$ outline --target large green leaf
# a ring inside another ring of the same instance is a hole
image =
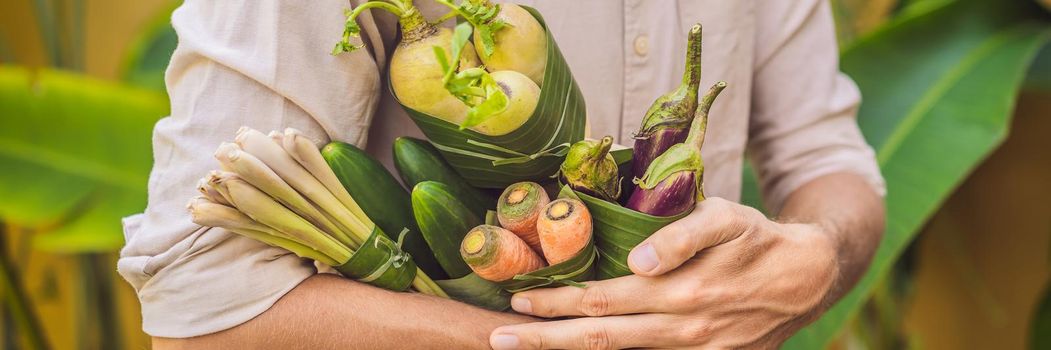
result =
[[[171,14],[182,1],[170,1],[166,8],[155,15],[144,27],[135,38],[129,48],[120,68],[123,79],[130,84],[162,92],[165,90],[164,74],[178,41],[176,33],[171,23]]]
[[[0,218],[17,225],[42,229],[48,232],[37,237],[38,246],[54,250],[113,250],[123,243],[119,218],[142,210],[145,204],[145,191],[152,158],[150,140],[152,125],[168,111],[167,99],[158,93],[125,87],[69,73],[44,70],[34,74],[26,69],[0,65],[0,169]]]
[[[822,349],[868,298],[875,283],[886,274],[898,257],[929,217],[977,164],[1004,140],[1019,86],[1034,54],[1047,39],[1048,24],[1029,19],[1027,13],[1039,13],[1030,1],[959,1],[928,7],[923,11],[912,11],[843,52],[842,69],[856,80],[865,98],[858,116],[864,135],[877,151],[878,159],[887,183],[887,229],[882,243],[868,272],[853,290],[816,323],[806,328],[784,345],[791,349]]]

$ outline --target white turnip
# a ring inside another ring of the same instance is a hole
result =
[[[347,19],[342,41],[336,45],[333,53],[351,52],[362,46],[349,43],[350,37],[358,37],[361,29],[356,22],[356,17],[365,10],[376,8],[385,10],[398,16],[401,29],[401,40],[396,47],[390,62],[390,76],[391,86],[397,98],[407,107],[455,124],[462,124],[468,113],[468,107],[444,88],[444,70],[434,54],[433,47],[443,48],[446,55],[451,55],[452,31],[427,22],[411,0],[373,0],[365,3],[347,13]],[[479,62],[470,43],[466,43],[468,50],[459,56],[458,67],[463,68],[478,67]]]

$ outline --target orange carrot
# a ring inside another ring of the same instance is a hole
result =
[[[554,265],[570,259],[578,254],[590,241],[592,233],[592,221],[591,216],[585,205],[577,200],[564,198],[553,201],[544,208],[543,214],[537,222],[537,229],[544,255],[549,264]]]
[[[465,237],[461,245],[460,253],[464,260],[477,275],[487,280],[497,282],[512,279],[515,275],[528,273],[539,269],[545,265],[540,256],[511,231],[493,225],[480,225],[471,230]]]
[[[536,229],[536,223],[541,211],[551,201],[541,185],[533,182],[520,182],[511,185],[504,190],[497,204],[497,217],[501,226],[516,234],[536,252],[541,252],[540,241]]]

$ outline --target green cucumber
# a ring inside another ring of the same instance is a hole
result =
[[[411,196],[412,209],[419,228],[441,266],[451,278],[459,278],[470,274],[472,270],[462,259],[460,253],[460,244],[469,230],[483,223],[482,219],[477,215],[464,203],[460,201],[458,196],[450,186],[434,181],[426,181],[418,183],[413,189]]]
[[[486,210],[495,208],[497,198],[469,185],[465,179],[450,166],[430,142],[409,137],[398,137],[393,144],[394,165],[407,188],[412,188],[423,181],[436,181],[449,186],[460,199],[466,205],[479,217],[484,217]]]
[[[432,279],[442,279],[447,277],[428,246],[414,220],[410,198],[407,192],[390,173],[377,161],[362,150],[352,145],[336,141],[325,146],[322,150],[322,155],[339,180],[368,217],[392,240],[396,240],[404,228],[409,230],[402,243],[402,248],[412,256],[415,263]]]

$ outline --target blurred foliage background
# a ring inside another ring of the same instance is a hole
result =
[[[888,229],[872,268],[856,289],[825,316],[785,344],[790,349],[984,348],[1007,349],[1051,349],[1051,301],[1048,297],[1051,241],[1051,100],[1051,20],[1049,0],[832,0],[842,52],[842,69],[857,81],[865,97],[858,120],[868,141],[873,144],[888,184]],[[0,339],[4,349],[148,349],[149,338],[141,332],[138,302],[132,289],[115,273],[116,254],[123,242],[119,218],[142,211],[151,159],[150,138],[153,123],[168,113],[162,74],[177,40],[168,20],[178,3],[170,0],[11,0],[0,3]],[[745,202],[761,207],[750,169],[746,171]]]

